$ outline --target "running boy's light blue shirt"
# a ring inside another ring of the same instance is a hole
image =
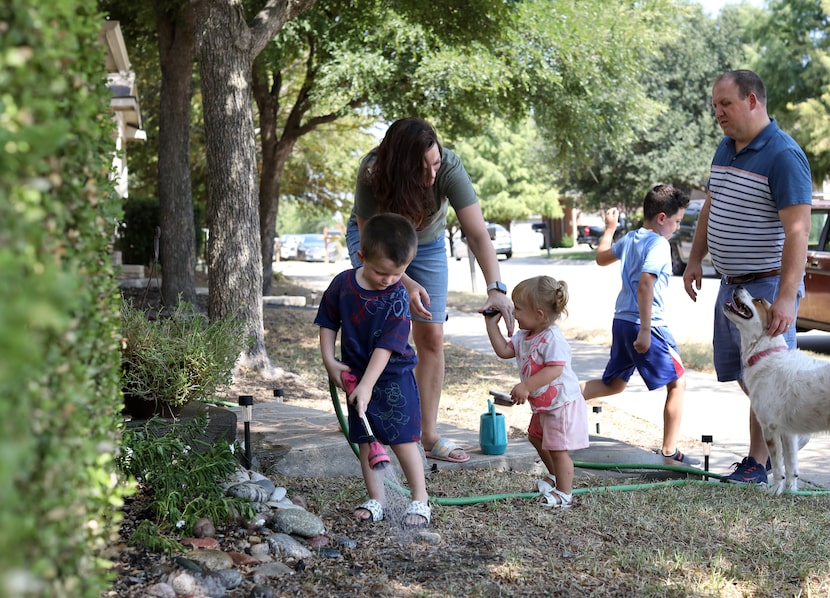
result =
[[[670,247],[668,239],[644,227],[637,230],[629,232],[612,246],[612,253],[620,262],[622,284],[615,306],[615,318],[640,324],[639,309],[637,299],[637,289],[641,273],[646,272],[656,276],[652,306],[651,326],[667,326],[664,317],[664,294],[672,272]]]

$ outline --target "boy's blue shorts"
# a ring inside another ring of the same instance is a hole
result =
[[[612,325],[612,344],[610,357],[602,377],[604,383],[609,384],[611,380],[617,378],[628,382],[635,369],[637,370],[649,390],[660,388],[680,378],[685,372],[675,340],[667,327],[663,326],[652,327],[650,349],[645,353],[638,353],[633,346],[640,329],[639,324],[615,318]]]

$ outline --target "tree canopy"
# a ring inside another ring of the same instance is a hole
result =
[[[821,182],[830,175],[830,78],[830,0],[773,0],[769,5],[769,10],[757,27],[757,45],[754,49],[753,67],[764,80],[767,90],[769,113],[778,119],[780,126],[794,137],[805,150],[811,165],[814,181]]]
[[[706,15],[700,6],[690,5],[675,14],[668,24],[676,33],[643,63],[642,77],[650,107],[641,123],[633,128],[627,144],[621,148],[597,143],[590,151],[589,160],[563,173],[566,187],[585,197],[583,209],[598,209],[614,205],[630,209],[639,207],[647,190],[657,182],[671,183],[685,189],[702,189],[705,185],[713,152],[722,134],[713,116],[710,104],[712,82],[723,71],[744,66],[742,13],[728,10],[714,18]]]
[[[486,220],[500,223],[508,227],[512,220],[526,218],[535,214],[550,218],[560,218],[564,214],[559,202],[556,183],[556,172],[552,169],[549,151],[533,121],[528,120],[513,126],[501,120],[493,120],[478,135],[458,141],[453,148],[463,160],[481,202],[482,211]]]
[[[245,170],[253,183],[208,186],[208,219],[228,226],[257,226],[260,276],[245,277],[244,287],[258,278],[266,292],[270,281],[273,243],[281,198],[346,214],[358,160],[374,141],[367,125],[407,116],[421,116],[436,125],[440,137],[459,150],[474,175],[488,219],[503,222],[528,213],[557,214],[560,196],[587,197],[590,205],[637,204],[649,185],[664,180],[689,188],[702,186],[719,132],[708,108],[711,82],[722,70],[757,64],[769,70],[770,88],[778,86],[772,63],[795,64],[799,55],[809,56],[801,70],[807,82],[778,76],[787,92],[778,103],[793,120],[792,131],[816,161],[822,157],[828,100],[824,98],[824,13],[818,0],[776,1],[772,6],[785,26],[780,36],[762,17],[763,11],[744,6],[726,9],[715,20],[704,15],[699,5],[663,0],[608,3],[603,0],[553,4],[545,0],[449,2],[437,9],[412,0],[304,0],[303,9],[276,0],[241,5],[233,0],[201,0],[192,7],[224,7],[227,24],[240,25],[233,39],[248,50],[236,54],[207,38],[204,17],[201,22],[200,71],[193,106],[206,108],[192,112],[194,148],[207,142],[207,159],[189,159],[209,178]],[[230,87],[220,85],[225,101],[207,106],[219,78],[208,83],[204,73],[233,72],[246,91],[228,103]],[[212,229],[213,252],[239,252],[241,242],[250,261],[249,231],[223,236]],[[259,212],[240,218],[240,196],[256,188]],[[228,127],[227,108],[251,111],[251,126]],[[259,147],[236,154],[229,153],[243,134],[259,140]],[[183,8],[184,4],[147,0],[139,6]],[[212,281],[212,292],[223,293],[230,280],[221,276]],[[273,16],[287,9],[279,27],[265,26]],[[211,151],[228,161],[220,168],[211,157]],[[209,207],[212,202],[230,209],[218,212]],[[253,292],[241,302],[258,304]],[[752,39],[764,33],[763,49]],[[799,43],[787,45],[787,34]],[[219,71],[208,71],[219,60]]]

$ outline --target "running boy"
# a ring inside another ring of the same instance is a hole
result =
[[[384,517],[384,489],[369,464],[369,435],[359,416],[365,414],[378,441],[390,445],[399,460],[413,499],[404,515],[403,525],[407,527],[427,527],[431,518],[423,467],[418,444],[420,437],[420,404],[418,390],[413,371],[417,361],[413,348],[409,345],[410,319],[408,294],[400,279],[417,251],[417,235],[412,225],[402,216],[386,213],[374,216],[367,220],[361,232],[359,256],[363,266],[337,274],[323,295],[315,321],[320,328],[320,348],[324,364],[330,378],[342,389],[341,373],[348,370],[358,378],[358,385],[348,396],[349,440],[358,444],[361,467],[369,499],[355,509],[355,517],[364,521],[381,521]],[[334,356],[337,333],[341,329],[341,362]]]
[[[548,472],[546,477],[537,481],[537,489],[541,492],[540,503],[547,508],[566,508],[572,506],[574,466],[568,451],[587,447],[589,443],[586,408],[580,392],[579,382],[571,366],[571,350],[556,322],[565,311],[568,300],[567,284],[545,275],[521,281],[513,290],[514,315],[519,329],[508,342],[498,329],[500,314],[488,315],[486,321],[488,336],[496,354],[502,358],[516,358],[522,381],[511,390],[511,399],[517,404],[530,403],[532,414],[528,430],[529,440],[536,449]]]
[[[616,208],[608,209],[605,218],[606,228],[597,248],[596,261],[602,267],[620,260],[622,284],[616,303],[612,329],[612,345],[609,359],[602,377],[582,383],[582,392],[586,400],[617,394],[623,391],[636,367],[649,391],[666,385],[667,393],[663,416],[664,424],[661,454],[672,463],[695,464],[676,447],[679,430],[686,384],[685,373],[676,343],[664,320],[664,294],[672,272],[670,245],[667,241],[676,231],[690,200],[685,194],[671,185],[656,185],[646,195],[643,203],[644,223],[640,229],[628,233],[611,246],[618,216]]]

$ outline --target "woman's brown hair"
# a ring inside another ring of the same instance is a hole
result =
[[[368,174],[368,181],[373,191],[380,212],[390,212],[399,214],[407,218],[419,230],[428,222],[429,218],[438,208],[432,186],[427,186],[424,159],[426,152],[437,145],[440,153],[442,151],[434,128],[424,120],[417,118],[405,118],[396,121],[391,125],[376,151],[375,160]]]

